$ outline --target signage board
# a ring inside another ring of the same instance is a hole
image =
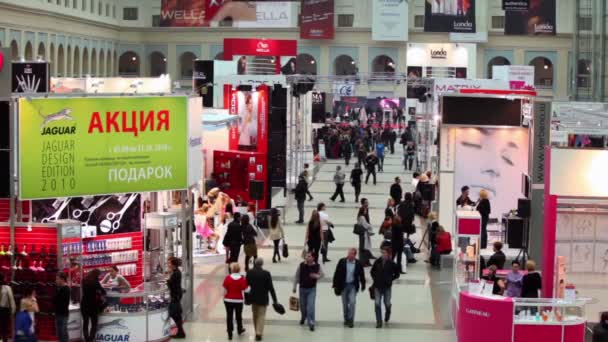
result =
[[[505,35],[556,35],[556,0],[535,0],[529,2],[529,7],[525,10],[507,10],[505,13]]]
[[[408,2],[405,0],[372,0],[372,40],[379,41],[408,41],[408,19],[409,13]]]
[[[424,32],[449,32],[472,33],[476,33],[475,10],[475,0],[442,1],[436,0],[424,1],[425,5]]]
[[[335,34],[334,19],[334,0],[303,0],[300,17],[300,39],[333,39]]]
[[[21,98],[19,102],[19,172],[20,186],[19,191],[21,199],[37,199],[106,194],[184,189],[188,187],[187,172],[188,144],[188,98],[184,96],[169,97],[142,97],[122,98],[110,97],[34,99]]]
[[[15,93],[46,93],[50,90],[49,63],[45,62],[12,62],[12,91]]]

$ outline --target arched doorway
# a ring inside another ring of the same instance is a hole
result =
[[[80,69],[81,64],[80,57],[80,49],[77,45],[74,49],[73,64],[72,73],[74,77],[80,77],[81,67]]]
[[[119,76],[128,77],[136,77],[140,76],[140,61],[139,57],[134,51],[129,51],[122,54],[119,59],[118,64],[118,72]]]
[[[180,71],[181,79],[192,79],[193,71],[193,65],[195,58],[196,60],[196,56],[194,53],[190,52],[184,52],[180,57]]]
[[[58,48],[57,57],[57,76],[60,77],[64,77],[66,76],[65,71],[65,56],[64,49],[62,44],[59,44]]]
[[[65,75],[62,76],[67,77],[73,76],[72,75],[73,66],[72,59],[73,59],[72,50],[71,46],[68,45],[67,50],[67,62],[65,71],[66,71]]]
[[[106,76],[105,71],[106,73],[105,64],[105,53],[103,49],[101,49],[99,55],[99,69],[98,74],[100,77],[104,77]]]
[[[334,74],[338,76],[343,76],[356,75],[357,71],[356,61],[351,57],[347,55],[339,55],[334,61]]]
[[[88,50],[86,47],[83,49],[82,66],[82,75],[88,75],[90,74],[89,65],[89,55]]]
[[[50,72],[52,76],[56,76],[57,71],[55,63],[56,63],[55,50],[54,44],[52,42],[50,46],[49,54],[48,58],[47,58],[50,63]]]
[[[46,50],[45,46],[43,42],[40,42],[38,46],[37,54],[37,58],[41,58],[43,60],[50,60],[50,58],[47,58],[46,54]]]
[[[19,56],[19,50],[17,42],[14,40],[12,40],[10,45],[11,51],[11,60],[15,61],[18,60]]]
[[[548,58],[544,57],[536,57],[530,61],[529,65],[534,67],[535,79],[535,87],[541,89],[551,89],[553,86],[554,76],[554,72],[553,63]]]
[[[93,48],[91,52],[91,58],[90,73],[92,76],[96,76],[98,75],[97,58],[97,52],[95,48]]]
[[[372,63],[372,73],[377,74],[394,74],[396,67],[395,63],[392,58],[386,55],[380,55],[375,57]]]
[[[317,75],[317,63],[314,57],[310,54],[302,53],[297,56],[296,61],[296,73],[300,74]]]
[[[110,50],[108,50],[106,56],[106,68],[105,73],[107,77],[111,77],[115,75],[115,73],[112,67],[113,66],[112,61],[112,54]]]
[[[507,58],[500,56],[498,56],[493,58],[488,62],[487,69],[487,75],[488,79],[492,79],[493,75],[493,66],[496,66],[511,65],[511,63]]]
[[[150,54],[149,59],[149,63],[150,67],[149,74],[152,77],[157,77],[167,73],[167,58],[160,52],[155,51]]]
[[[34,60],[33,51],[33,47],[31,43],[32,42],[27,42],[25,48],[25,55],[24,53],[25,60],[30,61]]]

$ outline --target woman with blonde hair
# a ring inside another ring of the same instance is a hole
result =
[[[487,246],[488,237],[487,234],[487,225],[489,221],[489,216],[491,212],[491,207],[489,199],[489,194],[487,190],[483,189],[479,193],[479,197],[476,208],[479,213],[480,213],[481,217],[481,241],[480,245],[481,249],[485,249]]]
[[[539,298],[540,292],[542,288],[542,279],[540,273],[536,271],[536,263],[532,260],[528,260],[526,263],[526,269],[528,273],[523,276],[522,285],[522,289],[521,298]]]

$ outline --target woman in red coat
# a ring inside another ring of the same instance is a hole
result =
[[[244,299],[244,293],[249,291],[249,287],[246,278],[240,274],[240,266],[237,262],[230,265],[231,274],[224,279],[223,286],[225,290],[224,301],[227,316],[226,318],[228,339],[232,340],[234,325],[233,321],[236,317],[238,335],[242,335],[245,331],[242,322],[242,314]]]

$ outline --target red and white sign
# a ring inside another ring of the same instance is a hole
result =
[[[224,40],[224,60],[233,60],[234,56],[297,56],[297,40],[282,40],[260,39],[227,38],[226,38]]]
[[[333,39],[335,34],[334,21],[334,0],[303,0],[301,9],[300,38],[303,39]]]
[[[511,89],[520,90],[534,90],[534,66],[514,65],[509,65],[507,66],[493,66],[492,73],[494,79],[498,79],[508,81]]]

